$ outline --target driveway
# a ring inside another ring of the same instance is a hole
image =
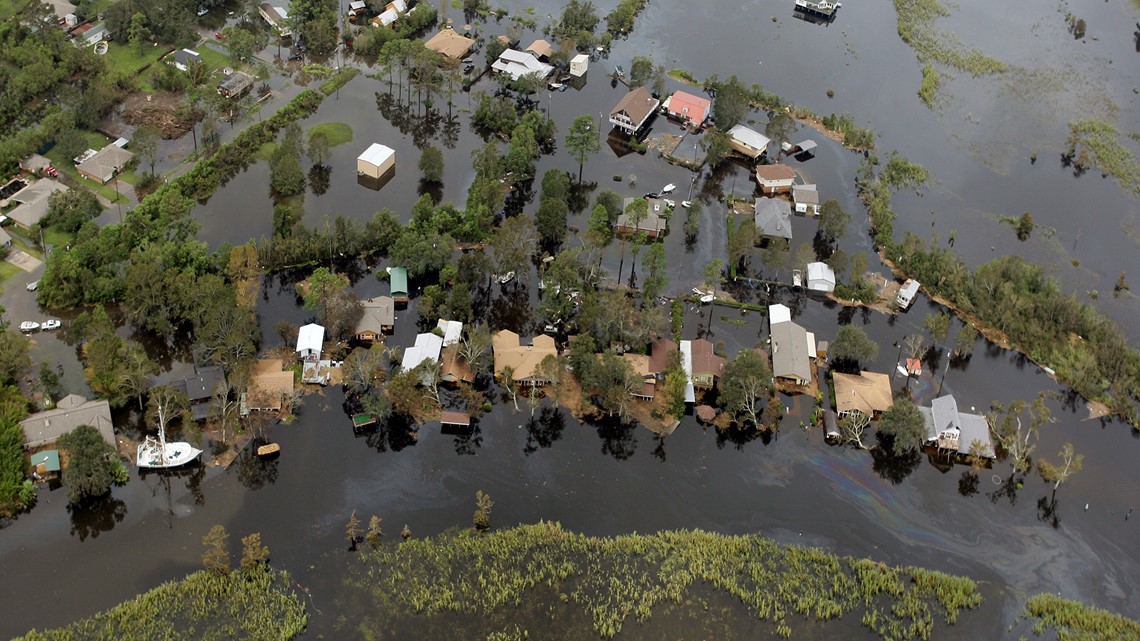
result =
[[[6,260],[27,272],[32,272],[37,270],[43,265],[42,261],[21,250],[11,250]]]

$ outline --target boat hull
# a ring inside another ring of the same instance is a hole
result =
[[[179,467],[196,460],[203,451],[193,447],[187,442],[169,442],[165,444],[165,457],[161,446],[152,442],[148,442],[139,445],[138,449],[137,466],[140,468],[161,469]]]

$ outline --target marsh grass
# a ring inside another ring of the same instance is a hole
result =
[[[1140,622],[1131,620],[1114,613],[1049,594],[1038,594],[1029,599],[1025,613],[1028,618],[1036,620],[1033,629],[1034,633],[1041,636],[1047,628],[1055,632],[1060,639],[1070,639],[1074,641],[1135,641],[1140,639]]]
[[[1087,164],[1117,179],[1121,186],[1134,193],[1140,194],[1140,165],[1131,151],[1119,139],[1120,134],[1116,127],[1107,122],[1095,120],[1078,120],[1069,123],[1070,133],[1068,140],[1069,148],[1069,155],[1078,166]]]
[[[893,0],[896,11],[898,32],[901,39],[915,51],[922,63],[938,62],[972,74],[976,77],[1004,73],[1008,68],[1005,63],[964,44],[953,35],[938,29],[935,23],[938,18],[948,16],[950,10],[938,0]]]
[[[925,105],[929,108],[934,108],[939,89],[941,85],[941,74],[930,64],[926,64],[922,69],[922,78],[920,86],[917,93]]]
[[[472,638],[515,638],[519,630],[554,626],[586,632],[575,626],[588,625],[599,637],[612,638],[631,622],[645,623],[656,615],[695,608],[730,616],[746,616],[771,625],[778,636],[791,637],[796,623],[831,621],[851,612],[882,639],[925,639],[937,625],[954,623],[962,611],[978,607],[983,600],[973,580],[915,568],[902,568],[839,556],[817,548],[785,547],[758,536],[730,536],[692,530],[593,538],[565,531],[557,524],[543,522],[479,535],[466,532],[445,534],[433,539],[412,539],[361,555],[361,564],[349,581],[350,594],[368,595],[358,606],[369,615],[359,628],[371,637],[388,636],[387,630],[399,625],[429,630],[434,622],[464,620]]]
[[[282,641],[295,638],[305,630],[307,619],[304,605],[291,587],[291,580],[287,574],[260,565],[248,571],[238,571],[222,574],[201,570],[181,580],[166,583],[114,608],[55,630],[33,631],[15,641],[71,641],[75,640],[116,641],[127,639],[164,639],[168,641],[226,641],[231,640]]]

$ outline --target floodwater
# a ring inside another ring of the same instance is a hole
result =
[[[350,513],[381,515],[391,536],[406,523],[417,537],[466,523],[480,488],[495,498],[494,526],[548,519],[593,535],[696,526],[725,533],[757,532],[786,543],[825,546],[835,552],[968,574],[984,582],[990,614],[964,617],[961,630],[975,638],[1017,637],[1007,631],[1025,595],[1048,590],[1137,618],[1140,564],[1131,512],[1140,495],[1133,469],[1136,433],[1114,422],[1086,421],[1082,404],[1020,355],[981,344],[968,363],[934,362],[910,388],[925,403],[940,391],[955,393],[964,412],[1052,391],[1056,422],[1043,428],[1037,455],[1051,457],[1068,441],[1086,456],[1084,469],[1060,488],[1054,513],[1039,509],[1050,488],[1034,476],[1012,495],[1000,492],[1007,464],[982,472],[974,495],[959,494],[960,467],[944,473],[926,461],[882,461],[865,452],[826,446],[819,432],[799,429],[811,409],[804,398],[792,398],[781,431],[770,438],[701,429],[690,416],[664,440],[643,429],[581,424],[562,411],[543,410],[536,421],[500,402],[470,435],[445,435],[430,423],[414,438],[399,426],[363,438],[354,438],[336,388],[307,397],[298,422],[271,428],[284,453],[273,463],[243,459],[226,473],[208,465],[181,473],[134,478],[99,507],[71,513],[62,490],[42,493],[38,507],[0,531],[1,592],[8,615],[0,619],[0,635],[8,636],[86,616],[199,566],[201,536],[219,522],[235,537],[260,530],[277,566],[290,570],[311,596],[311,635],[337,636],[338,600],[344,560],[343,527]],[[792,19],[789,3],[750,1],[733,8],[655,3],[638,20],[634,35],[615,42],[607,60],[595,61],[584,89],[535,94],[564,130],[575,115],[605,113],[623,95],[603,74],[641,54],[698,76],[735,74],[821,113],[848,112],[880,133],[880,150],[895,149],[930,169],[937,183],[895,199],[899,231],[957,236],[956,248],[972,265],[1006,253],[1021,253],[1046,266],[1074,291],[1109,292],[1118,272],[1137,270],[1137,199],[1094,171],[1076,178],[1058,159],[1076,98],[1052,92],[1035,101],[999,82],[954,72],[943,104],[932,113],[915,96],[921,74],[912,51],[899,41],[889,4],[845,6],[835,23],[823,27]],[[391,106],[387,82],[360,76],[304,123],[345,122],[353,128],[354,140],[333,150],[330,190],[304,199],[306,225],[340,214],[364,220],[385,206],[406,218],[418,194],[418,148],[428,142],[446,150],[442,200],[461,204],[472,177],[470,154],[482,141],[467,123],[468,96],[454,95],[459,126],[448,124],[446,103],[434,123],[413,122],[416,108]],[[998,57],[1032,68],[1076,68],[1076,93],[1102,89],[1116,103],[1122,130],[1135,129],[1137,73],[1128,2],[1082,5],[1092,38],[1075,42],[1064,31],[1063,15],[1048,6],[1020,7],[1018,12],[970,0],[938,24]],[[233,179],[195,213],[212,248],[271,233],[272,211],[264,162]],[[711,183],[702,176],[693,185],[705,204],[701,234],[691,250],[684,246],[676,217],[666,243],[672,292],[688,291],[710,259],[724,256],[725,209],[715,193],[750,196],[754,185],[739,167]],[[936,307],[923,298],[897,320],[782,293],[802,324],[827,341],[841,322],[863,323],[881,348],[871,370],[893,372],[898,345]],[[584,182],[636,196],[673,182],[682,201],[694,174],[649,155],[618,155],[606,145],[585,167]],[[871,248],[852,182],[861,157],[808,130],[797,134],[820,142],[817,158],[793,165],[854,216],[843,250]],[[266,280],[260,310],[265,348],[277,345],[275,321],[305,322],[287,274]],[[730,353],[756,345],[768,331],[760,314],[712,310],[711,337]],[[397,149],[397,176],[377,192],[357,185],[353,159],[372,141]],[[1095,303],[1135,338],[1140,332],[1135,297],[1100,296]],[[1030,210],[1040,226],[1031,241],[1020,244],[998,217]],[[415,305],[399,314],[395,344],[409,345],[414,334]],[[66,342],[44,335],[39,357],[75,358]],[[553,166],[577,175],[577,164],[561,151],[538,162],[537,176]],[[355,291],[365,296],[384,292],[369,269],[359,268]],[[708,329],[709,309],[687,314],[685,338]],[[796,243],[811,241],[812,221],[795,218]],[[614,245],[602,261],[616,275],[620,248]],[[585,211],[571,215],[570,226],[585,227]],[[659,118],[656,132],[680,132]]]

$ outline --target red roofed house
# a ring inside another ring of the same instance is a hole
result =
[[[669,116],[679,120],[688,125],[701,126],[711,113],[711,101],[682,91],[678,91],[665,100],[664,107]]]
[[[692,380],[694,387],[710,389],[715,385],[716,381],[723,373],[727,361],[722,357],[715,355],[712,343],[704,338],[691,341]]]
[[[791,191],[796,177],[795,169],[783,164],[761,164],[756,166],[756,177],[763,194],[786,193]]]

